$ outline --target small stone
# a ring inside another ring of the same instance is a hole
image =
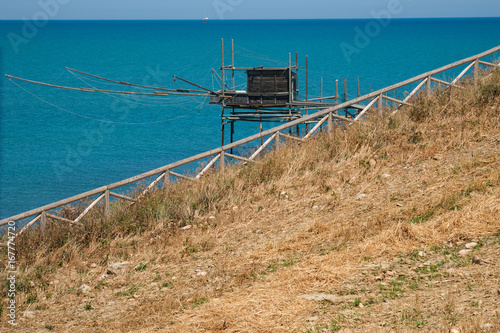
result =
[[[309,322],[313,322],[318,320],[320,318],[316,316],[313,317],[310,317],[306,320]]]
[[[450,333],[460,333],[458,329],[452,329],[451,328]]]
[[[316,205],[312,207],[314,210],[320,209],[318,208],[320,207]]]
[[[287,193],[288,192],[282,191],[280,194],[280,196],[285,196]]]
[[[234,206],[233,205],[232,210],[236,212],[239,208],[238,206]]]
[[[188,230],[192,228],[192,225],[187,225],[183,227],[182,226],[181,230]]]
[[[423,251],[419,251],[418,255],[421,257],[424,257],[425,256],[425,252]]]
[[[468,249],[471,249],[478,245],[476,242],[469,242],[471,243],[468,243],[464,246]]]
[[[102,275],[97,279],[100,281],[105,279],[108,278],[108,274],[104,274]]]
[[[399,203],[396,203],[396,206],[401,207],[403,207],[403,204]]]
[[[469,249],[462,249],[464,250],[460,250],[458,253],[458,255],[462,256],[463,257],[470,253],[472,251]]]
[[[98,266],[94,263],[93,263],[89,266],[92,268],[96,268]]]
[[[83,294],[87,294],[91,291],[91,287],[85,284],[83,284],[79,289],[81,290]]]
[[[139,295],[135,294],[132,296],[137,299],[137,298],[141,297]]]
[[[197,276],[206,276],[207,274],[207,272],[203,271],[199,271],[197,274]]]
[[[117,275],[127,270],[128,267],[130,263],[127,261],[123,262],[121,262],[110,264],[107,268],[107,273],[110,274],[115,274]]]
[[[360,308],[364,308],[364,307],[363,303],[361,303],[357,306]]]
[[[383,271],[387,271],[390,267],[390,265],[386,263],[382,264],[380,267]]]
[[[363,222],[362,226],[363,224],[363,227],[367,227],[368,225],[368,223],[367,222]]]
[[[23,317],[28,318],[34,318],[35,316],[35,312],[31,311],[26,311],[23,313]]]
[[[211,221],[212,221],[216,219],[216,217],[215,216],[211,216],[208,218],[210,222]]]
[[[472,259],[472,263],[475,264],[480,264],[481,262],[480,258],[476,255],[474,255]]]
[[[111,301],[107,303],[109,304],[107,305],[111,305],[110,306],[115,304],[115,301]]]
[[[357,196],[357,199],[361,199],[366,197],[366,194],[362,194],[364,193],[360,194]]]
[[[390,176],[390,174],[385,173],[381,175],[383,176],[381,177],[385,178],[389,178]]]
[[[30,281],[30,285],[31,287],[35,287],[35,283],[32,281]]]
[[[456,266],[456,263],[454,262],[448,262],[441,266],[442,269],[446,270],[451,269]]]
[[[369,163],[371,167],[375,167],[377,163],[375,159],[371,159],[370,158]]]
[[[374,277],[375,281],[379,281],[383,280],[383,277],[381,276],[376,276]]]
[[[388,271],[385,273],[389,276],[393,276],[395,273],[392,271]]]

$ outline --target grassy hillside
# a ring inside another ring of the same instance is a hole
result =
[[[33,318],[21,317],[15,331],[82,331],[251,332],[420,331],[497,332],[500,328],[500,277],[498,265],[500,250],[500,121],[500,71],[483,76],[478,87],[466,82],[462,89],[436,90],[430,98],[416,97],[413,105],[390,117],[392,110],[370,116],[365,121],[323,133],[302,144],[288,143],[254,164],[227,168],[224,174],[214,171],[197,182],[178,182],[165,191],[154,192],[129,208],[120,203],[114,205],[109,220],[96,215],[86,218],[83,231],[52,223],[44,240],[36,229],[17,238],[19,274],[17,288],[18,316],[30,310]],[[7,285],[1,285],[2,327],[10,329],[6,323]],[[110,264],[129,261],[123,272],[102,277]],[[77,207],[64,212],[69,217],[79,213]],[[474,241],[469,253],[458,252]]]

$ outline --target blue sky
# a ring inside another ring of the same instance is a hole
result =
[[[500,17],[500,4],[498,0],[343,0],[228,0],[68,0],[0,0],[0,19],[32,19],[36,15],[43,19],[44,13],[51,19],[199,19],[207,15],[210,19],[307,19],[320,18],[324,19],[339,18],[372,18],[375,13],[392,8],[398,11],[393,17],[407,18],[422,17]]]

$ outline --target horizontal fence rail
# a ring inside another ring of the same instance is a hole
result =
[[[16,235],[19,236],[39,221],[42,234],[45,230],[49,219],[55,220],[79,227],[83,226],[81,221],[92,209],[101,204],[104,216],[109,216],[111,197],[129,202],[133,204],[162,182],[164,187],[168,186],[171,177],[192,181],[198,180],[218,163],[218,167],[223,170],[226,159],[233,159],[245,163],[259,163],[255,160],[274,140],[276,148],[282,138],[301,142],[309,138],[321,128],[326,121],[328,131],[333,128],[333,121],[350,123],[360,121],[364,115],[376,105],[377,110],[381,111],[384,106],[384,100],[396,106],[393,114],[399,111],[402,106],[411,106],[410,100],[425,86],[426,93],[431,94],[432,82],[449,87],[462,88],[457,84],[472,68],[474,84],[478,83],[480,65],[488,67],[499,67],[499,64],[484,61],[480,59],[500,51],[500,45],[489,50],[479,54],[453,63],[379,90],[323,110],[307,115],[273,128],[212,150],[201,153],[130,178],[83,193],[1,220],[0,226],[6,225],[11,221],[17,221],[32,218]],[[49,213],[54,210],[84,199],[89,199],[93,201],[73,220]],[[194,178],[171,171],[174,169],[206,158],[210,158],[209,162]],[[137,183],[152,177],[156,178],[135,198],[114,192],[115,190],[125,186]],[[261,144],[248,158],[229,153],[233,149],[257,140],[261,140]],[[289,130],[297,126],[312,123],[317,124],[301,138],[282,133],[280,131]],[[433,76],[466,64],[465,69],[450,82],[435,78]],[[388,95],[391,90],[395,96],[395,90],[419,82],[403,100]],[[351,108],[359,109],[357,113],[350,118],[336,114]],[[328,96],[321,99],[333,98]]]

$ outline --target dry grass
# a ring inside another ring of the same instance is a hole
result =
[[[302,294],[339,290],[347,280],[359,275],[360,269],[367,262],[379,262],[420,249],[457,243],[500,231],[500,187],[499,148],[500,72],[495,72],[476,87],[465,83],[464,89],[438,90],[429,98],[417,97],[415,106],[393,116],[373,114],[364,122],[323,133],[300,145],[291,143],[268,155],[256,164],[227,168],[225,173],[212,172],[198,182],[180,182],[146,197],[138,204],[128,208],[118,204],[113,207],[111,217],[105,221],[96,214],[86,219],[83,231],[52,224],[44,241],[36,230],[18,238],[20,274],[18,301],[22,310],[38,310],[36,318],[21,320],[18,330],[89,331],[132,331],[211,332],[215,331],[248,332],[335,331],[343,326],[362,331],[418,330],[424,312],[417,301],[412,308],[400,303],[399,320],[383,327],[368,320],[340,322],[336,312],[317,303],[296,298]],[[457,311],[451,298],[441,302],[443,313],[433,312],[425,327],[442,332],[455,325],[465,332],[474,332],[482,320],[464,315],[453,317]],[[104,272],[108,263],[129,260],[134,265],[127,274],[97,281]],[[78,289],[84,282],[93,288],[90,294],[79,294]],[[312,316],[320,317],[313,325],[305,320]],[[485,309],[478,316],[490,316],[495,313]],[[498,268],[491,273],[498,280]]]

